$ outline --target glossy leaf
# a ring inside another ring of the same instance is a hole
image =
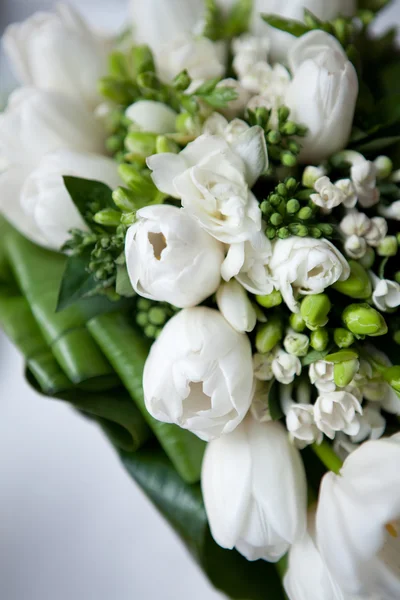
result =
[[[87,219],[87,212],[90,204],[96,204],[96,212],[106,208],[116,208],[112,200],[112,190],[105,184],[101,182],[69,176],[64,176],[64,184],[70,196],[76,207],[84,219],[88,222],[89,226],[92,226],[92,221]]]
[[[56,312],[61,311],[85,297],[92,295],[102,287],[93,275],[95,274],[87,272],[88,258],[86,255],[68,257],[62,279],[57,304]]]
[[[303,23],[299,21],[284,18],[274,14],[263,14],[262,17],[265,22],[271,26],[282,31],[292,34],[296,37],[300,37],[309,31],[309,28]]]

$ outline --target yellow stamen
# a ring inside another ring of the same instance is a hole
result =
[[[398,538],[399,535],[395,525],[391,523],[390,523],[385,526],[385,527],[390,536],[394,538]]]

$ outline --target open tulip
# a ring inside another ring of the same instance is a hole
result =
[[[291,111],[291,119],[308,127],[308,132],[302,143],[301,160],[307,163],[318,162],[345,148],[350,135],[358,92],[358,78],[354,67],[335,38],[322,31],[311,31],[297,40],[290,51],[290,62],[294,75],[286,95],[286,103]]]
[[[143,381],[144,395],[147,409],[153,417],[163,422],[174,423],[193,432],[202,439],[209,441],[234,430],[244,418],[251,404],[253,381],[253,370],[251,346],[247,335],[236,332],[218,311],[202,307],[182,310],[167,323],[157,341],[153,344],[145,366]]]
[[[107,56],[112,47],[105,38],[93,32],[76,11],[69,5],[60,3],[52,13],[38,12],[21,24],[14,24],[8,27],[3,38],[5,48],[18,79],[24,84],[47,90],[51,90],[70,95],[85,102],[92,109],[101,101],[96,88],[99,78],[107,73]]]
[[[362,445],[347,458],[339,475],[328,473],[322,481],[316,519],[317,542],[323,558],[329,570],[342,590],[345,597],[373,597],[389,600],[397,600],[400,596],[400,576],[398,555],[399,543],[400,499],[400,476],[398,466],[400,458],[400,436],[396,435],[390,438],[367,442]]]
[[[298,450],[289,442],[287,433],[281,423],[271,422],[259,422],[249,416],[233,433],[215,440],[208,445],[203,463],[202,476],[202,488],[207,514],[213,537],[220,546],[231,549],[235,548],[249,560],[264,559],[273,562],[278,561],[287,551],[290,545],[299,537],[303,535],[306,524],[306,483],[304,469]]]
[[[6,109],[0,116],[0,157],[6,168],[0,173],[0,210],[9,221],[22,233],[34,242],[46,245],[46,241],[38,228],[34,226],[32,218],[26,214],[21,204],[21,191],[27,179],[40,164],[41,159],[47,154],[62,149],[83,152],[101,153],[103,149],[104,135],[95,119],[83,104],[69,97],[60,94],[27,88],[22,88],[12,94]]]
[[[137,221],[128,230],[125,243],[125,253],[128,272],[134,290],[143,297],[159,301],[165,301],[181,308],[191,307],[200,303],[216,291],[220,282],[220,271],[224,255],[223,245],[209,235],[181,209],[168,205],[147,206],[137,212]]]

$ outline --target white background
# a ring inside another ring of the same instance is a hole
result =
[[[98,428],[61,403],[41,398],[32,392],[23,380],[23,364],[21,358],[0,331],[0,600],[7,600],[180,600],[216,600],[222,597],[211,589],[189,557],[181,544],[124,471],[110,446]],[[75,0],[74,4],[98,23],[116,26],[124,21],[125,0]],[[7,22],[25,17],[39,8],[49,7],[53,2],[49,0],[0,0],[0,34]],[[383,17],[381,23],[399,23],[400,0],[395,0],[392,7]],[[10,80],[4,59],[0,55],[0,91],[8,87]]]

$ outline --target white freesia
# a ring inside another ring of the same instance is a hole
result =
[[[399,547],[398,541],[400,516],[400,475],[398,466],[400,458],[400,436],[396,435],[390,438],[364,443],[347,458],[339,476],[329,472],[322,481],[316,519],[317,542],[324,561],[346,597],[374,597],[387,600],[397,600],[400,596]]]
[[[286,426],[293,440],[295,440],[300,449],[305,447],[308,445],[316,443],[318,444],[322,442],[323,435],[316,425],[313,405],[294,403],[286,415]]]
[[[327,211],[331,211],[334,208],[342,204],[345,205],[346,201],[348,197],[340,187],[333,183],[331,181],[328,176],[324,176],[315,181],[314,188],[318,194],[312,194],[311,199],[316,205]],[[355,196],[355,203],[357,199]]]
[[[370,225],[369,229],[365,235],[365,238],[368,244],[372,247],[378,247],[383,239],[385,238],[388,232],[388,225],[385,219],[381,217],[373,217],[370,221]]]
[[[268,53],[270,49],[270,42],[267,37],[259,37],[248,34],[243,34],[243,35],[233,40],[232,49],[234,57],[233,60],[233,67],[240,81],[249,71],[254,65],[267,62]]]
[[[352,258],[357,260],[362,258],[366,254],[367,250],[367,243],[365,239],[357,236],[358,235],[352,235],[345,240],[344,248],[346,255]]]
[[[305,295],[322,293],[328,287],[339,281],[346,280],[350,274],[350,269],[346,260],[331,242],[325,239],[302,238],[293,237],[283,240],[279,240],[273,243],[273,251],[269,266],[278,288],[281,292],[285,302],[292,312],[299,312],[299,305],[295,297],[297,293]]]
[[[380,196],[379,190],[376,186],[377,168],[374,163],[363,159],[358,162],[351,167],[351,178],[355,187],[360,205],[365,208],[369,208],[379,202]]]
[[[100,77],[107,74],[107,58],[112,46],[105,38],[93,32],[77,12],[69,4],[58,4],[53,12],[38,12],[22,23],[10,25],[5,32],[3,39],[4,46],[18,79],[24,84],[45,90],[51,90],[67,94],[85,102],[90,108],[94,108],[101,100],[97,90],[97,84]]]
[[[400,221],[400,200],[396,200],[398,201],[395,201],[391,204],[387,206],[380,204],[378,207],[378,212],[384,217],[388,219],[397,220],[395,221]]]
[[[360,429],[360,423],[357,414],[362,414],[362,408],[358,399],[352,394],[346,391],[335,391],[337,392],[323,393],[318,397],[314,406],[315,421],[319,429],[330,439],[334,439],[336,432],[343,432],[349,435],[357,435]]]
[[[321,393],[333,392],[336,390],[336,386],[334,382],[334,364],[323,360],[318,360],[310,365],[309,372],[309,376],[311,383],[313,383]]]
[[[132,22],[134,39],[136,43],[150,46],[151,50],[157,55],[161,54],[166,44],[171,43],[183,35],[191,33],[196,27],[202,18],[204,13],[204,5],[196,0],[155,0],[130,0],[130,13]],[[179,73],[179,69],[174,75],[175,76]]]
[[[264,381],[268,381],[273,380],[274,376],[272,368],[272,363],[274,359],[274,354],[275,353],[271,352],[266,354],[262,354],[256,353],[253,357],[253,363],[254,375],[257,380]]]
[[[284,338],[283,345],[287,353],[302,357],[306,356],[308,352],[310,341],[309,337],[307,335],[299,333],[293,330],[289,330]]]
[[[291,119],[306,126],[308,130],[306,137],[302,139],[302,151],[300,157],[303,162],[315,162],[327,158],[345,147],[350,135],[358,92],[358,81],[356,71],[336,39],[322,31],[311,31],[300,38],[294,44],[291,50],[289,60],[294,76],[286,94],[286,103],[291,111]]]
[[[382,404],[382,408],[387,412],[391,414],[400,415],[400,397],[396,391],[388,384],[384,382],[382,392],[379,399],[380,399]]]
[[[279,97],[282,105],[287,89],[288,85],[291,79],[288,70],[282,65],[278,63],[272,66],[265,62],[260,62],[255,64],[244,73],[240,80],[243,87],[254,94],[259,94],[263,95],[267,98],[270,96]]]
[[[83,104],[69,97],[60,94],[28,88],[22,88],[11,94],[6,110],[0,116],[0,161],[4,167],[0,173],[0,210],[13,225],[24,235],[36,243],[46,245],[46,241],[39,229],[35,228],[32,218],[25,213],[21,204],[21,191],[27,178],[40,164],[41,159],[47,154],[63,148],[79,152],[102,153],[104,146],[104,134],[95,119]]]
[[[397,282],[385,279],[381,279],[375,275],[371,270],[370,275],[373,285],[373,294],[372,299],[375,305],[380,311],[385,312],[390,311],[400,306],[400,286]]]
[[[283,384],[289,384],[293,382],[295,378],[301,374],[302,367],[299,359],[296,355],[289,354],[282,349],[278,349],[275,354],[272,364],[272,371],[277,381]]]
[[[220,282],[220,270],[224,255],[223,245],[209,235],[181,209],[168,205],[147,206],[137,212],[137,221],[128,230],[125,243],[126,262],[131,283],[135,291],[142,296],[154,300],[168,302],[181,308],[191,307],[200,303],[216,291]]]
[[[174,197],[181,198],[182,204],[186,211],[199,222],[202,227],[217,239],[226,243],[237,243],[248,240],[261,229],[261,213],[257,199],[251,192],[251,188],[268,164],[268,160],[264,132],[260,127],[252,127],[240,135],[231,146],[222,137],[205,135],[199,137],[178,154],[167,153],[151,156],[146,163],[153,172],[153,180],[158,189]]]
[[[239,243],[233,243],[229,249],[221,270],[222,277],[225,281],[229,281],[235,276],[241,285],[251,293],[258,295],[266,295],[272,292],[274,288],[273,280],[268,266],[272,253],[272,248],[270,242],[261,230],[250,241]]]
[[[125,112],[126,117],[132,121],[139,130],[147,132],[151,132],[160,134],[173,133],[176,129],[176,123],[177,113],[170,107],[163,103],[150,100],[140,100],[127,108]]]
[[[273,562],[278,561],[287,551],[290,545],[304,532],[306,523],[306,483],[304,469],[299,453],[289,441],[286,431],[280,423],[272,422],[260,423],[249,416],[234,432],[210,443],[207,447],[203,463],[202,476],[202,489],[208,518],[213,537],[220,546],[231,549],[235,548],[249,560],[264,559]]]
[[[341,190],[345,197],[343,204],[348,209],[354,208],[357,203],[358,199],[357,194],[355,188],[351,179],[345,178],[347,179],[342,179],[335,182],[335,186]]]
[[[251,332],[255,328],[257,320],[257,316],[254,308],[244,288],[236,280],[232,280],[228,283],[221,283],[216,295],[217,304],[220,311],[229,324],[237,331],[242,332]]]
[[[205,80],[223,77],[225,70],[225,48],[218,43],[213,42],[207,38],[187,34],[180,36],[161,48],[158,54],[156,52],[156,60],[160,76],[164,81],[171,81],[182,71],[186,70],[193,81],[193,89]]]
[[[249,130],[250,126],[244,121],[240,119],[235,119],[228,121],[221,113],[213,112],[204,123],[202,133],[213,136],[219,136],[225,139],[228,144],[234,144],[239,137],[245,132]]]
[[[342,232],[346,237],[345,242],[345,248],[346,254],[352,258],[359,259],[365,255],[368,245],[372,247],[377,247],[387,234],[388,228],[386,221],[381,217],[374,217],[370,220],[365,213],[361,213],[353,209],[344,217],[340,224],[340,228]]]
[[[286,62],[288,53],[295,43],[297,39],[292,35],[268,26],[262,19],[261,14],[276,14],[286,18],[302,21],[304,16],[304,8],[308,9],[319,18],[324,21],[328,21],[340,15],[349,16],[354,15],[356,11],[356,0],[255,0],[253,18],[253,24],[252,29],[256,34],[266,38],[270,41],[272,58],[277,61]]]
[[[40,244],[55,250],[60,250],[62,246],[70,237],[68,232],[74,228],[85,230],[88,228],[79,212],[73,203],[63,181],[63,176],[71,176],[103,182],[113,190],[121,184],[116,163],[109,158],[94,154],[73,152],[68,150],[60,150],[44,156],[38,167],[33,171],[26,181],[22,189],[20,202],[27,219],[32,219],[32,231],[40,231],[41,237]]]
[[[351,436],[351,442],[357,444],[369,439],[376,440],[382,437],[386,428],[386,421],[381,413],[380,407],[375,403],[371,403],[368,405],[363,407],[363,414],[359,417],[360,429],[357,435]]]
[[[370,220],[365,213],[361,213],[354,210],[348,213],[343,219],[340,224],[340,229],[346,236],[357,235],[358,237],[362,237],[366,236],[370,228]]]
[[[250,98],[250,95],[248,91],[242,84],[242,83],[232,78],[222,79],[217,85],[217,88],[221,87],[233,89],[237,95],[236,99],[229,101],[225,107],[220,110],[227,118],[232,119],[238,115],[243,113]]]
[[[193,432],[202,439],[208,441],[233,431],[244,418],[250,406],[252,398],[253,376],[251,345],[247,335],[236,332],[227,322],[218,311],[202,307],[182,310],[168,322],[152,347],[144,368],[143,385],[146,407],[150,414],[158,420],[169,423],[174,423]]]

